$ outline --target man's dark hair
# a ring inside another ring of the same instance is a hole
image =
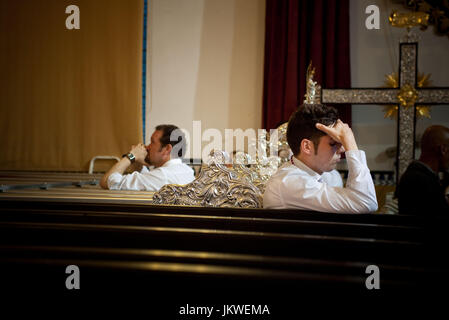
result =
[[[303,139],[311,140],[314,144],[315,148],[315,154],[316,154],[320,137],[327,135],[315,127],[316,123],[321,123],[325,125],[330,125],[336,122],[338,118],[338,111],[333,107],[320,104],[302,104],[292,115],[288,123],[287,132],[287,141],[294,155],[300,154],[300,146]]]
[[[186,152],[186,139],[184,134],[181,129],[174,125],[165,124],[159,125],[154,129],[162,131],[162,135],[160,139],[161,149],[167,145],[170,144],[173,148],[171,156],[173,158],[182,158]]]

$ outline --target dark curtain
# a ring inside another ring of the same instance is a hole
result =
[[[267,129],[275,128],[279,123],[288,120],[293,111],[303,102],[306,89],[306,70],[311,59],[316,70],[314,79],[324,88],[350,88],[349,7],[349,0],[267,0],[264,77],[263,118],[263,127]],[[340,118],[347,123],[351,123],[351,105],[334,105],[339,109]]]

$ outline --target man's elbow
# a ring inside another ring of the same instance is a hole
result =
[[[375,212],[378,210],[378,206],[377,199],[368,199],[368,200],[362,207],[359,213],[370,213]]]
[[[376,212],[378,209],[378,205],[377,201],[376,201],[372,202],[372,203],[370,207],[370,212]]]
[[[368,201],[368,207],[370,212],[376,212],[378,209],[377,195],[375,193],[369,197],[367,203]]]
[[[361,201],[356,205],[352,206],[348,209],[347,213],[362,214],[371,213],[377,211],[378,207],[377,200],[375,199],[366,199],[365,201]]]
[[[99,185],[100,185],[101,188],[105,189],[109,189],[108,187],[107,178],[103,177],[100,181]]]

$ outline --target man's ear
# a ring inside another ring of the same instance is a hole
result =
[[[300,147],[302,155],[303,154],[309,155],[313,155],[314,153],[314,145],[312,141],[307,139],[303,139],[301,142]]]
[[[174,147],[170,144],[168,144],[162,149],[164,150],[164,154],[170,155],[173,148]]]
[[[447,144],[442,144],[437,148],[440,150],[438,150],[441,156],[443,156],[449,153],[449,145]]]

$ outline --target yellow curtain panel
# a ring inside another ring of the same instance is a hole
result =
[[[119,156],[128,150],[131,145],[142,141],[142,60],[143,0],[78,0],[74,1],[52,0],[0,0],[0,170],[83,171],[87,171],[90,159],[98,155],[108,155]],[[66,7],[76,5],[79,9],[79,29],[67,29],[66,20],[74,24],[73,10],[66,14]]]

